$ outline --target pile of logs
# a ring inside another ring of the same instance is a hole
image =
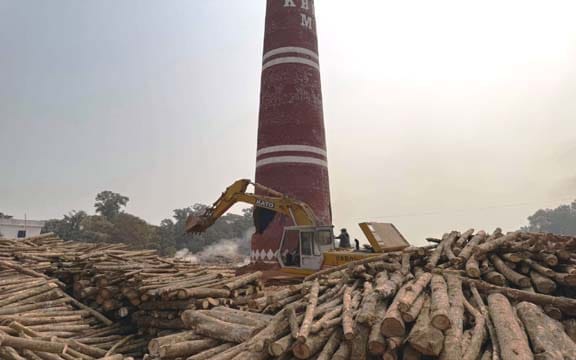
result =
[[[234,281],[235,273],[231,267],[211,267],[195,265],[185,261],[159,257],[154,250],[143,250],[135,251],[127,250],[125,244],[93,244],[74,242],[65,242],[50,234],[21,240],[0,240],[0,260],[17,263],[22,266],[58,279],[68,286],[68,290],[76,298],[114,319],[124,319],[139,309],[150,315],[155,311],[165,311],[198,308],[207,309],[217,305],[245,306],[249,300],[263,296],[260,272],[229,290],[226,289],[227,284]],[[179,313],[174,312],[165,316],[179,317]]]
[[[60,287],[58,281],[45,278],[42,274],[4,262],[0,262],[0,358],[10,360],[33,359],[48,359],[52,360],[69,359],[93,359],[126,360],[142,356],[142,349],[145,344],[144,340],[138,340],[128,334],[133,329],[114,323],[98,312],[80,303],[65,293]]]
[[[216,307],[209,310],[187,310],[182,313],[183,332],[160,337],[150,342],[148,359],[228,360],[253,359],[310,359],[331,360],[380,358],[385,359],[509,360],[548,359],[561,360],[576,359],[576,300],[573,295],[576,284],[576,238],[518,232],[505,234],[498,230],[489,235],[483,231],[470,230],[462,233],[452,232],[439,239],[429,239],[431,246],[378,255],[321,271],[308,277],[302,286],[280,289],[260,304],[263,314]]]
[[[58,287],[65,291],[58,291],[72,301],[97,315],[107,323],[112,324],[111,318],[119,324],[130,324],[132,331],[139,335],[156,336],[167,330],[177,331],[185,328],[181,319],[182,312],[189,309],[208,309],[218,306],[245,308],[264,295],[260,272],[235,277],[234,269],[222,267],[205,267],[174,259],[159,257],[154,250],[130,251],[122,244],[92,244],[64,241],[50,234],[22,240],[0,239],[0,269],[11,269],[21,274],[17,279],[27,274],[48,283],[45,287],[49,286]],[[143,351],[147,343],[144,336],[140,338],[139,351]],[[28,301],[36,301],[36,296],[28,296]],[[0,287],[0,298],[5,294]]]

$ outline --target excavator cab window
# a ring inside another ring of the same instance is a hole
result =
[[[303,231],[300,233],[302,252],[302,256],[318,256],[321,254],[317,243],[314,237],[315,232],[311,231]]]
[[[333,234],[331,229],[327,230],[319,230],[317,233],[317,244],[320,246],[330,246],[333,242]]]
[[[296,229],[294,230],[285,230],[280,252],[282,265],[289,267],[300,267],[300,243],[299,245],[300,231]]]
[[[311,227],[313,226],[295,226],[285,228],[278,259],[283,267],[295,267],[305,269],[317,270],[321,268],[324,252],[329,251],[334,249],[333,241],[333,230],[331,226]]]

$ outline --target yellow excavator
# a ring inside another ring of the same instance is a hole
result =
[[[336,248],[332,225],[320,225],[311,207],[306,203],[290,197],[277,191],[246,179],[236,181],[225,190],[217,201],[200,216],[189,216],[186,225],[186,231],[190,233],[201,233],[211,226],[235,204],[241,202],[250,204],[257,208],[287,216],[292,219],[294,226],[285,227],[278,252],[276,257],[282,269],[288,272],[298,274],[309,274],[326,267],[336,266],[385,252],[400,250],[410,245],[393,224],[365,222],[359,224],[370,245],[361,250]],[[246,192],[250,185],[264,195]]]

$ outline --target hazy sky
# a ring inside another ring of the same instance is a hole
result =
[[[413,242],[454,229],[479,228],[513,230],[526,223],[525,218],[539,207],[553,207],[576,197],[576,2],[572,0],[437,0],[433,1],[349,0],[316,0],[330,175],[335,226],[350,228],[353,236],[362,237],[356,223],[365,220],[393,222]],[[196,203],[211,203],[233,179],[254,176],[265,0],[197,0],[0,0],[0,211],[36,219],[59,217],[73,208],[92,211],[95,193],[107,189],[130,196],[128,211],[156,224],[173,210]]]

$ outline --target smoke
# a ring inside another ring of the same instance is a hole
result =
[[[194,264],[213,264],[237,266],[247,265],[250,261],[249,255],[250,251],[250,239],[251,235],[254,231],[254,229],[248,229],[242,238],[228,239],[223,239],[214,244],[208,246],[199,252],[193,253],[188,248],[181,249],[175,253],[175,258],[190,262]]]

